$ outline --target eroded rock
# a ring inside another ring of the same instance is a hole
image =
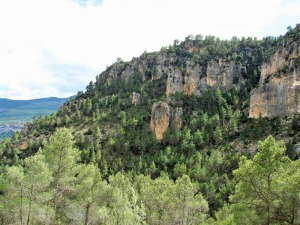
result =
[[[181,117],[183,113],[183,109],[181,108],[174,108],[176,109],[171,108],[168,104],[164,102],[159,102],[161,103],[155,103],[152,107],[150,125],[150,129],[155,135],[158,140],[160,140],[163,138],[163,134],[169,129],[174,129],[176,130],[181,128],[182,126],[182,121]]]
[[[249,117],[253,118],[266,117],[272,118],[277,116],[281,117],[286,116],[290,116],[296,113],[300,113],[300,65],[295,65],[295,61],[299,61],[300,51],[298,48],[291,48],[291,44],[287,44],[283,49],[279,49],[271,58],[269,63],[263,64],[261,73],[260,84],[258,88],[252,90],[250,100],[250,104]]]
[[[163,102],[164,103],[154,103],[153,107],[152,105],[151,118],[150,125],[150,129],[155,135],[158,140],[161,140],[163,137],[164,132],[168,129],[170,121],[170,107],[167,103]]]

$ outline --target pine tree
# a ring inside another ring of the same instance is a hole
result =
[[[241,158],[238,169],[233,172],[238,182],[235,194],[230,198],[234,205],[233,207],[235,215],[239,224],[264,224],[269,225],[281,221],[289,222],[282,217],[278,217],[282,212],[283,208],[279,207],[284,199],[282,195],[282,181],[286,175],[285,169],[289,163],[288,157],[284,155],[285,151],[284,143],[282,141],[276,142],[274,138],[270,136],[264,141],[259,141],[258,146],[258,150],[253,159],[254,160],[249,160],[244,157]]]
[[[66,128],[59,128],[50,138],[49,143],[44,149],[45,160],[48,164],[53,177],[53,180],[50,185],[53,193],[51,204],[55,212],[55,217],[58,222],[64,216],[64,210],[67,204],[67,196],[69,192],[73,190],[72,186],[74,185],[75,180],[75,175],[77,172],[77,163],[79,159],[79,151],[73,147],[74,142],[72,132]]]

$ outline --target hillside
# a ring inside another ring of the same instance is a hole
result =
[[[37,117],[22,130],[0,144],[3,177],[16,175],[4,166],[18,170],[17,164],[25,166],[24,175],[31,169],[29,160],[37,160],[49,178],[42,183],[55,194],[48,203],[42,202],[44,209],[50,207],[56,222],[61,224],[88,223],[94,219],[97,224],[296,224],[300,222],[299,189],[299,171],[300,120],[299,81],[300,23],[281,37],[249,38],[222,40],[213,36],[189,36],[182,42],[175,40],[173,44],[157,52],[145,53],[127,62],[119,59],[100,74],[87,87],[86,92],[80,92],[76,97],[65,102],[56,113],[42,117]],[[59,155],[66,161],[54,161],[55,157]],[[3,220],[10,218],[3,210]],[[84,193],[88,185],[92,191]],[[40,193],[47,192],[42,187]]]

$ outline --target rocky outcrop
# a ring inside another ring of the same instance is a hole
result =
[[[217,62],[216,61],[212,61],[208,64],[207,73],[207,77],[206,84],[211,87],[215,87],[224,90],[232,88],[234,83],[234,79],[238,81],[237,85],[239,86],[239,84],[242,80],[243,79],[241,75],[241,64],[237,64],[233,61],[227,62],[221,59]]]
[[[250,100],[250,108],[249,117],[253,118],[266,117],[272,118],[278,116],[280,117],[292,115],[296,113],[300,113],[300,69],[296,69],[292,74],[286,74],[279,78],[273,77],[269,79],[268,83],[264,83],[259,87],[253,90],[252,89]]]
[[[166,79],[165,93],[167,97],[177,92],[187,95],[193,94],[197,95],[201,95],[201,93],[211,87],[216,87],[224,90],[231,89],[235,80],[242,81],[241,70],[241,65],[235,62],[221,59],[215,60],[211,60],[205,64],[196,61],[192,58],[184,57],[174,53],[166,52],[162,52],[156,53],[145,53],[138,58],[134,58],[129,62],[125,62],[119,61],[108,68],[98,78],[96,86],[99,86],[104,83],[109,82],[115,78],[120,77],[124,79],[128,79],[136,74],[140,74],[143,80],[147,79],[152,81],[160,79]],[[196,48],[194,49],[190,42],[186,47],[188,52],[192,53],[200,50]],[[238,87],[240,83],[236,83]]]
[[[136,106],[140,104],[141,100],[141,95],[138,93],[134,92],[131,94],[131,98],[132,104]]]
[[[265,83],[266,79],[273,75],[278,75],[279,72],[285,68],[288,69],[288,67],[294,67],[294,63],[297,58],[299,58],[300,54],[300,46],[295,46],[293,43],[285,42],[283,43],[282,44],[282,48],[278,49],[272,57],[271,56],[270,62],[266,63],[263,64],[261,70],[260,84],[261,84]]]
[[[155,103],[152,107],[151,115],[150,128],[151,131],[154,132],[155,135],[158,140],[161,140],[163,137],[164,132],[168,129],[170,121],[170,106],[166,103]]]
[[[171,108],[168,104],[164,102],[159,102],[161,103],[155,103],[152,107],[150,125],[150,129],[155,135],[158,140],[161,140],[163,137],[163,135],[169,128],[174,129],[180,129],[182,126],[182,121],[181,117],[183,112],[182,108],[174,108],[176,109]]]
[[[27,149],[28,145],[26,141],[27,140],[21,140],[19,144],[19,148],[20,150],[24,150]]]
[[[183,93],[186,95],[194,94],[198,95],[200,94],[201,86],[204,86],[200,83],[202,83],[201,79],[203,79],[203,75],[202,68],[199,64],[189,63],[188,62],[185,74],[184,79]]]
[[[166,92],[166,96],[170,96],[172,94],[176,92],[183,92],[183,79],[182,72],[177,68],[170,68],[167,79]]]
[[[182,128],[183,121],[182,120],[183,109],[181,108],[175,108],[172,113],[172,117],[171,121],[172,125],[171,125],[173,129],[178,130]]]
[[[241,70],[241,66],[233,61],[227,62],[219,58],[219,62],[212,60],[207,64],[206,70],[203,70],[203,67],[199,64],[192,62],[188,61],[185,70],[180,70],[176,68],[169,70],[167,79],[166,96],[170,96],[176,92],[184,93],[186,95],[194,94],[197,95],[201,95],[201,92],[206,90],[210,87],[220,88],[223,91],[232,88],[235,80],[242,82]],[[239,86],[239,83],[236,84]]]
[[[284,47],[276,51],[276,52],[271,58],[270,62],[263,64],[261,72],[260,84],[258,88],[252,90],[250,100],[250,106],[249,117],[253,118],[266,117],[272,118],[278,116],[280,117],[292,115],[296,113],[300,113],[300,68],[299,64],[300,50],[300,46],[296,47],[290,43],[286,43]]]

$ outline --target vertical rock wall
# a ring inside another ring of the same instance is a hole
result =
[[[253,118],[266,117],[277,117],[290,116],[296,113],[300,113],[300,66],[294,63],[299,60],[300,52],[300,48],[291,47],[289,44],[282,49],[277,50],[275,54],[271,57],[270,62],[262,65],[260,84],[258,88],[252,90],[250,100],[250,104],[249,117]]]
[[[163,136],[164,133],[169,129],[177,130],[181,128],[182,126],[182,121],[181,117],[183,112],[182,108],[176,108],[174,109],[170,107],[167,103],[163,102],[161,103],[156,103],[152,106],[151,115],[150,125],[150,129],[155,135],[157,139],[158,140],[162,140]]]
[[[155,103],[152,108],[151,114],[150,129],[155,135],[158,140],[161,140],[163,137],[164,132],[168,129],[170,121],[170,108],[168,104],[166,103]]]

